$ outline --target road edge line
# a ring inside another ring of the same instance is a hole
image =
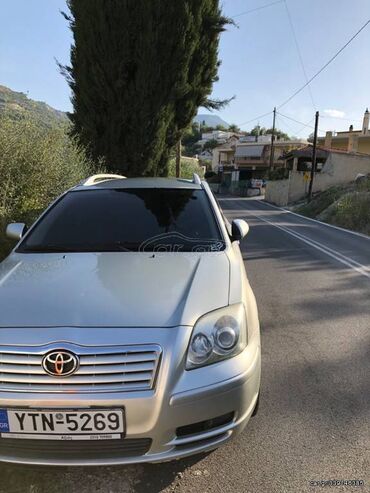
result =
[[[312,242],[313,240],[307,238],[289,229],[282,226],[276,224],[252,213],[250,211],[246,211],[251,215],[260,220],[283,231],[288,234],[329,256],[333,258],[339,262],[355,271],[364,276],[370,279],[370,273],[364,270],[365,266],[359,267],[350,262],[358,263],[352,259],[341,254],[323,245],[322,247]],[[338,256],[340,254],[342,258]]]
[[[316,223],[348,233],[365,239],[370,240],[370,236],[369,236],[365,234],[353,231],[334,225],[312,218],[305,216],[295,212],[291,211],[288,209],[271,204],[263,200],[259,200],[263,204],[279,210],[299,217]]]

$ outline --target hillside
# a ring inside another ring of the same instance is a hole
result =
[[[9,115],[15,118],[28,114],[39,120],[48,126],[68,120],[66,113],[53,108],[44,102],[32,100],[24,93],[14,91],[5,86],[0,85],[0,114],[5,112]],[[205,126],[215,128],[219,125],[228,128],[229,124],[217,115],[207,114],[198,114],[194,119],[195,122],[205,124]]]
[[[301,204],[292,209],[297,213],[338,226],[365,234],[370,235],[370,175],[368,175],[347,185],[336,186],[320,193],[315,194],[312,200],[309,204]]]
[[[49,126],[61,122],[67,121],[67,115],[63,112],[55,109],[43,102],[35,101],[27,97],[27,95],[23,93],[14,91],[4,86],[0,85],[0,113],[6,113],[12,117],[17,118],[21,116],[25,116],[28,114]]]
[[[216,128],[218,125],[222,125],[223,127],[228,128],[229,126],[230,125],[217,115],[207,114],[198,114],[194,119],[193,121],[199,123],[203,124],[208,127]]]

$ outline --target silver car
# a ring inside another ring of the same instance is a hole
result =
[[[193,180],[150,178],[127,179],[114,175],[96,175],[63,194],[43,214],[29,230],[20,223],[8,225],[7,235],[19,241],[12,253],[0,265],[0,461],[36,465],[107,465],[166,461],[214,449],[242,431],[257,407],[260,384],[260,329],[255,299],[246,275],[238,243],[248,231],[248,226],[242,219],[227,223],[207,184],[194,175]]]

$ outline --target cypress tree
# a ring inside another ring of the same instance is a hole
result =
[[[69,115],[73,125],[73,132],[86,147],[94,160],[103,157],[109,170],[131,176],[165,176],[168,171],[169,154],[196,114],[198,106],[215,104],[207,99],[217,78],[219,37],[229,20],[222,16],[218,0],[67,0],[70,14],[62,13],[69,21],[74,40],[71,50],[71,66],[61,68],[72,90],[73,113]]]

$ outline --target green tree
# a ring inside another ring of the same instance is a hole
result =
[[[182,139],[182,143],[183,147],[182,154],[189,157],[193,156],[199,152],[199,147],[196,143],[201,139],[201,133],[199,129],[199,124],[194,122],[191,126],[186,129],[183,135]]]
[[[70,115],[73,126],[73,132],[88,149],[91,156],[95,159],[103,157],[109,170],[123,173],[128,176],[147,175],[166,175],[168,171],[168,159],[172,150],[196,114],[199,106],[214,107],[228,102],[207,99],[216,80],[219,63],[217,54],[220,34],[231,21],[222,15],[218,0],[86,0],[67,0],[70,14],[63,14],[69,20],[74,40],[71,50],[71,67],[61,67],[72,89],[74,113]]]
[[[203,150],[211,150],[218,146],[218,143],[216,139],[211,139],[204,143]]]
[[[265,127],[261,127],[258,125],[251,130],[249,134],[253,136],[263,135],[267,132],[266,131]]]
[[[275,129],[275,137],[279,139],[285,140],[289,140],[290,138],[288,134],[278,129]],[[267,128],[265,132],[267,134],[272,134],[273,129],[271,128]]]
[[[232,124],[230,125],[229,126],[228,131],[236,133],[240,133],[240,129],[236,124]]]
[[[269,128],[261,127],[257,125],[249,132],[246,133],[249,135],[255,136],[262,135],[268,135],[272,134],[273,129]],[[288,134],[278,129],[275,129],[275,137],[279,139],[288,140],[290,138]]]

